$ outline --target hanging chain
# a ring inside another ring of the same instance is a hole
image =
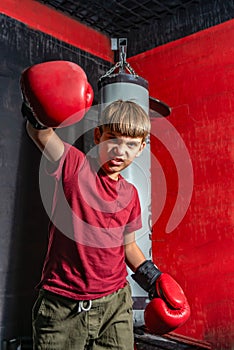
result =
[[[128,62],[125,62],[126,69],[133,75],[136,77],[138,77],[138,76],[134,70],[130,65]]]
[[[104,78],[112,74],[117,68],[121,67],[121,69],[125,69],[124,68],[131,74],[135,76],[133,77],[138,77],[138,76],[134,70],[126,60],[125,60],[117,62],[113,67],[112,67],[102,76],[99,78],[99,82],[100,81]]]
[[[106,73],[99,78],[99,81],[108,76],[112,74],[116,69],[117,68],[121,66],[121,62],[117,62],[114,66],[109,69]]]
[[[99,78],[99,82],[100,81],[104,78],[108,77],[110,75],[118,68],[119,68],[119,72],[123,72],[125,70],[129,72],[131,74],[135,76],[133,77],[138,77],[138,76],[134,70],[126,60],[127,42],[127,38],[119,38],[118,40],[119,46],[119,57],[120,61],[118,62],[112,67],[102,76]],[[117,49],[117,45],[115,41],[118,39],[113,39],[112,39],[115,44],[113,47],[113,51]]]

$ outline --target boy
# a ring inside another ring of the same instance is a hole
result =
[[[133,102],[119,100],[110,104],[102,113],[99,125],[94,132],[94,140],[97,147],[97,159],[86,156],[76,148],[62,141],[50,127],[40,130],[27,121],[27,132],[48,160],[47,171],[54,179],[56,185],[53,210],[49,227],[49,242],[41,279],[39,285],[40,293],[33,309],[33,331],[34,349],[53,350],[87,349],[92,350],[110,349],[115,350],[133,350],[133,332],[131,291],[126,279],[126,263],[134,273],[147,262],[143,254],[135,241],[135,231],[141,228],[141,213],[137,190],[121,176],[121,171],[127,167],[141,154],[146,144],[146,138],[150,130],[149,117],[140,106]],[[66,215],[63,204],[59,200],[64,197],[69,208]],[[141,275],[147,275],[153,271],[145,271]],[[151,283],[152,274],[149,277]]]

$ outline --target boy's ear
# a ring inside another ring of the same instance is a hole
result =
[[[141,144],[140,148],[136,156],[137,157],[139,157],[142,152],[144,149],[146,145],[146,143],[144,140]]]
[[[94,130],[94,140],[95,144],[99,144],[100,143],[101,133],[99,127],[96,127]]]

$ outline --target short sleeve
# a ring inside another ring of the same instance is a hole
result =
[[[56,163],[52,163],[47,160],[45,163],[45,170],[46,174],[54,178],[58,181],[61,177],[63,173],[68,177],[75,173],[80,165],[84,159],[84,154],[79,150],[73,146],[65,142],[64,143],[64,152],[62,156],[58,162]]]
[[[133,196],[132,203],[132,207],[128,222],[126,225],[125,232],[126,233],[130,233],[134,231],[139,230],[142,226],[141,208],[138,193],[135,187],[133,186],[134,193]]]

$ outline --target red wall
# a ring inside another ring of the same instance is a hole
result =
[[[110,46],[110,39],[105,35],[68,17],[58,12],[47,6],[43,5],[36,1],[30,0],[0,0],[0,13],[4,14],[24,23],[34,29],[48,34],[58,39],[99,57],[108,61],[113,61],[113,53]]]
[[[234,20],[232,20],[182,39],[154,49],[129,59],[130,63],[137,73],[149,81],[150,94],[167,102],[174,109],[168,120],[176,129],[166,127],[165,120],[155,119],[152,123],[152,203],[154,222],[152,241],[154,261],[164,270],[172,274],[184,288],[190,304],[192,313],[190,320],[176,332],[181,334],[202,340],[210,341],[215,349],[234,349],[234,307],[234,281],[233,277],[234,255],[233,228],[234,219],[233,210],[234,189],[233,184],[233,162],[234,154],[231,144],[233,136],[234,90]],[[186,206],[186,202],[190,197],[191,183],[193,192],[189,207],[182,221],[170,233],[166,233],[166,227],[177,198],[178,200],[177,219]],[[185,179],[179,172],[183,167],[186,172]],[[189,168],[190,159],[193,169]],[[160,189],[165,192],[167,188],[167,193],[160,193]]]

